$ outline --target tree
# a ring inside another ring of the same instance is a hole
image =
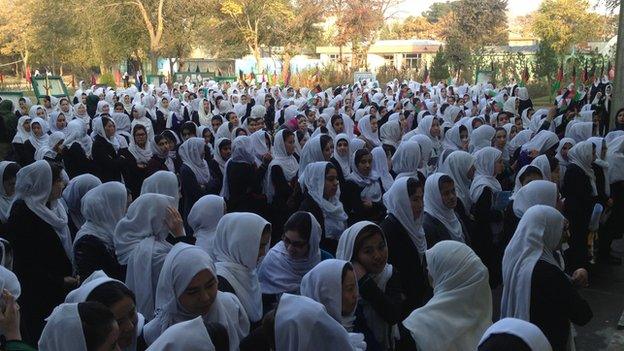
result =
[[[546,78],[549,89],[552,84],[554,80],[558,70],[559,65],[559,61],[555,52],[555,51],[549,43],[545,41],[539,43],[539,47],[534,60],[533,70],[538,77],[542,77]]]
[[[442,28],[437,24],[441,22],[432,23],[422,16],[409,16],[402,22],[394,22],[390,24],[386,24],[380,34],[380,39],[419,39],[442,40]]]
[[[449,77],[449,72],[448,61],[444,52],[443,46],[440,46],[435,56],[431,66],[431,71],[430,76],[431,74],[432,81],[436,81],[445,80]]]
[[[557,55],[563,55],[569,53],[573,46],[579,43],[587,42],[594,36],[595,28],[600,27],[599,16],[589,12],[589,2],[586,0],[544,0],[538,9],[532,22],[532,30],[535,35],[542,40],[550,44]]]
[[[446,2],[436,2],[431,5],[428,10],[421,14],[426,18],[429,23],[436,23],[450,12],[451,12],[451,4]]]
[[[489,45],[507,45],[508,36],[506,10],[507,6],[507,0],[459,0],[451,3],[451,11],[444,19],[449,23],[442,26],[446,29],[443,34],[446,44],[447,56],[452,67],[458,72],[466,67],[472,53]]]
[[[36,23],[34,15],[34,9],[36,4],[36,0],[1,0],[0,5],[0,53],[6,55],[18,55],[22,62],[23,71],[25,73],[29,64],[31,54],[37,47],[38,43],[34,34],[36,29]]]

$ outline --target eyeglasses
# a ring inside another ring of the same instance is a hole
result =
[[[308,243],[303,241],[292,241],[287,237],[284,234],[282,237],[282,240],[284,244],[287,248],[291,246],[298,249],[303,248],[307,245],[308,245]]]

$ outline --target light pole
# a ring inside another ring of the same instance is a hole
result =
[[[618,110],[624,106],[624,4],[620,0],[619,9],[618,38],[617,37],[616,52],[615,76],[613,84],[612,101],[610,111],[610,117],[609,130],[614,130],[615,126],[615,115]]]

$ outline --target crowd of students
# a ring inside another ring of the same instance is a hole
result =
[[[0,271],[3,307],[0,325],[6,350],[131,350],[523,350],[574,350],[572,324],[584,325],[592,318],[592,310],[577,290],[588,286],[592,264],[621,264],[611,253],[611,241],[621,237],[624,200],[624,110],[617,112],[616,130],[604,130],[604,82],[598,81],[586,91],[569,86],[548,109],[535,109],[524,86],[425,84],[395,80],[384,84],[366,82],[326,89],[207,82],[118,89],[95,87],[77,90],[73,97],[46,97],[41,105],[32,105],[28,98],[0,103],[17,122],[10,153],[0,164],[0,229],[2,252]],[[495,314],[491,291],[502,286],[501,315]]]

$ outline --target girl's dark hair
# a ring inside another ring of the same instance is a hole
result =
[[[157,134],[154,138],[155,143],[157,144],[163,139],[167,139],[164,135],[160,134],[158,136]]]
[[[319,127],[320,133],[325,134],[329,133],[328,128],[324,126],[320,126],[322,127]],[[327,136],[326,134],[325,136]]]
[[[410,177],[407,181],[407,186],[408,196],[410,197],[414,195],[418,189],[423,189],[424,191],[424,185],[418,178]]]
[[[87,297],[86,301],[91,301],[98,302],[109,308],[120,301],[126,297],[128,297],[134,302],[136,302],[135,294],[125,285],[123,283],[116,281],[110,281],[100,285],[91,291],[91,292]]]
[[[346,276],[347,272],[351,271],[355,271],[354,270],[351,264],[347,264],[345,263],[343,267],[341,277],[341,279],[343,282]]]
[[[331,143],[332,143],[332,139],[330,136],[326,135],[321,135],[320,138],[321,150],[324,150],[327,145]]]
[[[355,152],[354,159],[356,166],[358,165],[360,161],[364,156],[369,155],[371,154],[369,150],[365,148],[361,148],[363,149],[360,149]]]
[[[197,129],[196,125],[193,122],[189,121],[187,122],[185,122],[180,129],[180,133],[182,133],[182,131],[186,130],[190,131],[193,135],[196,135]]]
[[[447,183],[451,183],[454,184],[454,182],[452,178],[450,176],[446,175],[443,175],[439,178],[438,183],[438,187],[439,187],[443,184]]]
[[[522,174],[519,178],[520,182],[523,183],[526,178],[532,175],[537,175],[543,178],[543,175],[540,169],[534,166],[530,165],[529,165]]]
[[[113,328],[113,323],[115,320],[113,313],[105,306],[98,302],[84,302],[78,304],[78,312],[81,322],[84,336],[87,348],[87,351],[96,351],[106,340]]]
[[[288,137],[293,136],[294,136],[294,133],[291,131],[287,129],[284,129],[282,133],[282,137],[284,142],[286,141]]]
[[[174,132],[170,130],[166,130],[162,132],[161,135],[170,141],[173,145],[177,145],[177,139],[175,135],[173,134]]]
[[[147,131],[144,125],[140,124],[137,123],[132,129],[132,136],[136,136],[135,135],[138,130],[143,130],[147,135]]]
[[[439,107],[441,113],[444,114],[444,112],[446,109],[447,108],[450,106],[448,103],[443,103],[440,107],[440,109]]]
[[[232,114],[236,115],[236,113],[231,111],[232,112],[228,112],[226,115],[226,120],[228,121],[232,120],[231,119]]]
[[[20,97],[22,98],[19,98],[18,102],[26,102],[26,99],[24,97]]]
[[[227,329],[222,324],[214,322],[209,322],[205,324],[205,326],[207,331],[210,337],[211,341],[214,346],[216,351],[229,351],[229,337]]]
[[[298,142],[301,142],[305,137],[305,133],[302,131],[298,130],[294,133],[296,133],[296,135]]]
[[[113,110],[119,106],[120,107],[124,108],[124,107],[123,103],[119,102],[116,102],[113,107]]]
[[[63,169],[62,168],[58,163],[54,162],[48,162],[50,166],[52,173],[52,181],[53,183],[58,181],[61,180],[62,176],[61,174]]]
[[[331,118],[330,123],[333,127],[334,122],[339,119],[341,120],[343,119],[342,116],[338,115],[339,114],[334,114]]]
[[[17,172],[21,169],[20,165],[14,162],[12,162],[5,167],[2,177],[2,181],[4,182],[16,177]]]
[[[311,224],[312,226],[310,215],[308,212],[302,211],[298,211],[291,215],[284,225],[284,232],[289,231],[294,231],[298,233],[304,241],[309,241],[311,233]]]
[[[114,122],[108,117],[102,116],[101,118],[102,122],[102,126],[105,127],[110,123]]]
[[[219,149],[226,148],[224,147],[231,146],[231,140],[227,139],[223,140],[222,140],[218,146]]]
[[[380,235],[385,241],[385,237],[383,231],[378,226],[374,225],[367,225],[358,233],[353,248],[353,255],[350,260],[354,260],[366,240],[375,236],[376,235]]]
[[[239,133],[243,132],[243,135],[248,135],[246,130],[245,129],[241,127],[237,127],[235,130],[234,134],[235,136],[239,136]]]
[[[333,169],[336,170],[335,166],[330,162],[328,162],[325,170],[325,174],[326,176],[329,171],[329,170]]]
[[[219,115],[214,115],[211,119],[211,121],[216,120],[217,120],[222,123],[223,121],[221,116]]]

